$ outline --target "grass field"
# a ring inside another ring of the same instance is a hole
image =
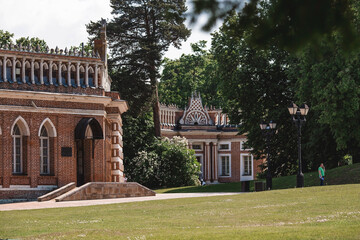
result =
[[[262,192],[247,193],[231,196],[179,199],[118,204],[98,206],[70,208],[0,212],[0,238],[21,239],[123,239],[130,240],[161,239],[342,239],[360,239],[360,184],[317,187],[295,189],[277,190]]]
[[[326,181],[325,181],[327,185],[332,185],[347,184],[360,183],[360,163],[356,163],[358,164],[349,165],[327,170],[326,173]],[[241,183],[239,182],[237,183],[232,183],[211,185],[201,186],[191,186],[175,188],[161,189],[156,190],[157,193],[181,193],[204,192],[241,192]],[[279,189],[294,188],[296,185],[296,176],[294,175],[292,176],[287,176],[283,177],[273,178],[273,189]],[[316,172],[304,173],[305,187],[314,186],[318,186],[319,182],[318,173]],[[250,185],[250,190],[253,190],[253,181]]]

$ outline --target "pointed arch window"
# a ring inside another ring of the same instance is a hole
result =
[[[83,66],[82,65],[79,69],[80,74],[79,75],[80,86],[84,88],[86,87],[85,78],[85,70]]]
[[[31,66],[29,62],[25,62],[25,80],[27,84],[32,84],[31,77]]]
[[[49,78],[49,67],[47,63],[44,63],[43,66],[43,81],[45,85],[50,85]]]
[[[16,174],[23,173],[23,171],[22,151],[23,146],[22,135],[20,130],[17,124],[16,124],[13,129],[12,135],[13,139],[13,163],[12,165],[13,173],[18,173]]]
[[[70,78],[71,86],[75,88],[77,87],[76,78],[76,68],[73,66],[71,66],[69,70],[70,72]]]
[[[94,72],[93,68],[89,68],[88,73],[88,84],[90,87],[94,87],[95,86],[94,81]]]
[[[12,73],[12,65],[11,61],[7,61],[6,66],[6,77],[7,81],[11,83],[13,82]]]
[[[58,86],[59,86],[59,82],[60,82],[58,78],[58,68],[55,63],[52,67],[52,79],[53,85]]]
[[[50,161],[49,146],[49,137],[48,132],[45,126],[43,126],[41,130],[40,139],[40,153],[41,171],[40,169],[41,174],[50,174],[50,166],[49,159]]]
[[[22,83],[22,76],[21,71],[22,67],[21,66],[21,62],[19,61],[17,61],[15,65],[15,71],[16,77],[15,75],[17,83],[20,84]]]
[[[3,82],[3,68],[2,59],[0,59],[0,82]]]
[[[38,62],[35,62],[34,65],[34,78],[35,84],[39,85],[41,84],[40,79],[40,66]]]
[[[66,87],[68,86],[67,78],[68,74],[68,70],[64,64],[61,69],[61,84]]]

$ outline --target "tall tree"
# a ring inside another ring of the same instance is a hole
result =
[[[295,172],[297,163],[296,140],[296,131],[291,122],[287,107],[294,95],[294,82],[289,81],[286,72],[289,66],[291,58],[287,52],[273,46],[266,50],[253,49],[246,40],[247,35],[245,30],[243,35],[235,34],[231,29],[230,25],[237,21],[238,15],[232,15],[225,22],[218,33],[214,34],[211,50],[218,64],[218,71],[221,83],[221,93],[227,101],[225,111],[227,111],[232,122],[236,124],[241,123],[239,129],[240,133],[247,134],[248,141],[247,144],[253,148],[253,153],[259,157],[264,154],[265,144],[265,140],[261,133],[259,126],[262,120],[268,121],[272,120],[277,123],[277,134],[273,137],[270,149],[272,152],[272,170],[274,175],[287,175]]]
[[[161,103],[171,104],[175,104],[181,107],[188,105],[188,99],[194,91],[200,92],[202,97],[202,101],[204,105],[210,106],[210,105],[218,107],[223,106],[220,95],[218,93],[218,82],[216,76],[216,70],[217,64],[210,52],[206,50],[206,41],[201,41],[191,45],[193,53],[189,54],[184,54],[178,59],[171,60],[167,59],[164,60],[163,69],[159,86],[159,95]]]
[[[314,50],[320,42],[335,33],[342,36],[341,48],[349,50],[359,46],[359,41],[360,35],[355,29],[352,18],[359,13],[352,8],[352,4],[358,2],[355,0],[295,0],[291,1],[287,0],[230,0],[226,1],[218,0],[209,0],[207,1],[192,1],[193,6],[192,18],[194,22],[201,13],[208,13],[209,18],[203,28],[209,30],[215,23],[219,19],[224,19],[231,11],[236,10],[239,14],[238,22],[240,22],[241,28],[235,25],[232,26],[234,31],[246,29],[249,35],[247,40],[251,45],[259,48],[266,49],[268,45],[274,44],[274,39],[278,47],[292,51],[298,51],[311,44]],[[262,11],[264,4],[267,5],[266,13]]]
[[[0,30],[0,46],[5,46],[3,45],[13,43],[12,39],[14,35],[14,34],[11,33],[7,31]]]
[[[186,10],[185,1],[181,0],[167,1],[169,0],[111,0],[112,14],[114,18],[107,24],[107,34],[109,41],[110,52],[112,61],[112,66],[117,68],[115,71],[126,73],[135,81],[141,82],[138,84],[150,84],[151,88],[151,99],[152,104],[155,135],[160,137],[160,125],[158,95],[158,79],[161,60],[163,55],[170,45],[177,47],[181,46],[181,41],[187,39],[190,34],[190,30],[185,27],[184,23],[185,19],[184,14]],[[92,35],[98,34],[99,22],[91,22],[87,26],[88,32]]]
[[[39,48],[40,51],[45,51],[48,46],[46,42],[44,40],[40,39],[37,37],[31,37],[33,38],[27,37],[21,37],[15,41],[17,45],[21,44],[22,46],[26,46],[30,45],[31,47],[31,48],[35,49]]]

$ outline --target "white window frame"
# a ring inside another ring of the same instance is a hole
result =
[[[200,164],[201,164],[200,168],[201,174],[201,178],[204,179],[204,166],[203,162],[204,164],[203,158],[204,160],[203,155],[204,154],[195,154],[195,157],[200,157]]]
[[[231,154],[219,154],[218,157],[218,169],[219,169],[218,173],[218,177],[225,178],[230,178],[231,176]],[[222,175],[222,157],[228,157],[229,159],[229,174],[228,176],[224,175]]]
[[[13,173],[15,174],[19,174],[23,173],[23,142],[21,133],[20,131],[20,135],[13,135],[13,168]],[[16,170],[16,156],[18,155],[16,151],[16,139],[19,138],[20,140],[20,170],[18,173]],[[19,127],[20,126],[17,126],[19,129],[21,131]]]
[[[203,144],[201,143],[192,143],[192,144],[191,148],[196,151],[202,151],[203,149]],[[194,149],[193,146],[195,145],[199,145],[200,147],[200,149]]]
[[[50,174],[50,141],[48,128],[47,130],[45,126],[42,126],[46,129],[47,133],[48,136],[46,137],[40,135],[40,160],[41,166],[40,173],[43,174]],[[43,145],[43,140],[46,140],[47,142],[47,156],[44,156],[43,151],[44,146]],[[44,161],[44,157],[47,157],[47,172],[43,172]]]
[[[218,151],[231,151],[231,142],[219,142],[218,145]],[[221,149],[220,146],[222,145],[227,145],[230,147],[227,149]]]
[[[240,153],[240,158],[241,162],[240,167],[240,181],[249,181],[254,180],[254,164],[253,155],[249,153],[242,153],[241,155]],[[251,175],[244,175],[245,168],[244,170],[245,165],[245,161],[244,157],[247,156],[245,157],[249,156],[250,157],[251,165]]]

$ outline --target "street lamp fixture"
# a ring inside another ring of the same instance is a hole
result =
[[[309,110],[309,109],[308,105],[304,104],[302,104],[299,108],[295,103],[291,103],[288,107],[288,110],[297,128],[298,132],[298,158],[299,164],[297,178],[297,187],[304,187],[304,176],[302,172],[301,153],[301,129],[302,125],[304,125],[306,121],[306,117],[304,117],[308,114]]]
[[[260,128],[265,137],[266,141],[266,145],[267,161],[267,168],[266,185],[266,189],[271,190],[272,188],[272,181],[271,170],[270,151],[270,139],[274,133],[275,132],[276,124],[275,122],[271,121],[268,123],[263,122],[260,124]]]

